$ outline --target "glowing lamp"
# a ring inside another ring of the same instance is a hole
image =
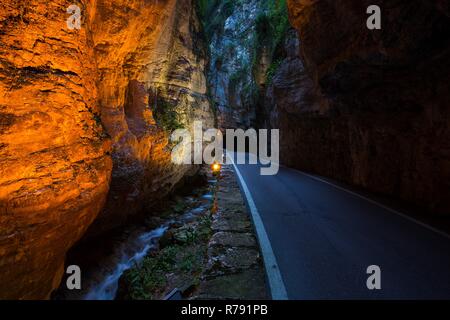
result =
[[[217,162],[213,163],[211,166],[211,170],[212,168],[213,173],[217,173],[220,172],[221,168],[221,165]]]

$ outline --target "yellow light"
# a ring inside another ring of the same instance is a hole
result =
[[[221,165],[219,163],[215,162],[211,167],[213,172],[219,172],[221,169]]]

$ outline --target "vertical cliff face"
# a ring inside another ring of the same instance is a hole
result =
[[[65,253],[82,235],[101,209],[107,193],[111,169],[110,146],[100,122],[100,111],[97,104],[96,69],[90,32],[90,23],[87,18],[84,29],[71,31],[66,26],[68,1],[3,1],[0,5],[0,263],[0,298],[45,298],[57,284],[63,272]]]
[[[272,110],[272,126],[281,128],[282,144],[282,160],[285,164],[314,172],[361,186],[373,191],[394,196],[425,207],[431,211],[444,214],[450,212],[450,153],[449,70],[450,38],[448,34],[450,23],[447,1],[379,1],[383,14],[382,31],[371,31],[366,28],[366,8],[372,3],[368,1],[288,1],[291,21],[298,31],[300,38],[300,55],[290,54],[278,70],[268,94],[273,104],[267,109]]]
[[[207,99],[204,69],[206,56],[196,34],[200,29],[192,1],[81,1],[82,23],[80,30],[70,30],[66,24],[71,1],[11,1],[0,3],[0,291],[0,298],[46,298],[59,283],[63,270],[65,253],[86,231],[101,210],[102,212],[91,233],[110,228],[168,192],[192,167],[175,167],[170,163],[169,131],[176,127],[186,127],[195,119],[205,119],[205,125],[211,125],[212,119]],[[111,190],[107,196],[112,175]]]
[[[209,41],[209,47],[211,59],[208,75],[209,92],[217,110],[218,125],[222,128],[233,128],[248,127],[254,124],[256,117],[256,99],[255,95],[256,83],[252,66],[255,53],[254,47],[256,40],[256,21],[262,10],[262,1],[250,0],[248,1],[209,1],[209,7],[205,8],[205,27]]]
[[[320,88],[312,79],[306,68],[300,53],[300,42],[296,29],[290,29],[287,34],[279,57],[281,61],[264,93],[264,102],[265,126],[274,129],[280,129],[280,142],[281,160],[285,165],[296,166],[300,160],[304,163],[315,162],[308,158],[312,154],[316,153],[315,148],[327,153],[328,159],[332,163],[331,156],[335,150],[329,148],[332,144],[325,146],[319,144],[314,140],[319,137],[313,136],[315,124],[314,119],[321,119],[328,112],[329,104],[321,93]],[[302,146],[311,149],[299,151]],[[300,126],[304,121],[305,127]],[[336,135],[335,139],[342,138]],[[300,136],[303,141],[298,141]]]
[[[258,127],[265,123],[267,118],[264,112],[263,101],[267,83],[280,63],[278,52],[289,25],[286,4],[286,0],[263,0],[225,1],[212,0],[206,1],[202,9],[206,34],[209,41],[209,45],[211,60],[208,75],[208,86],[212,101],[216,108],[219,128],[241,128]]]
[[[124,3],[115,1],[99,0],[94,15],[93,40],[99,71],[99,101],[102,113],[102,120],[112,138],[114,166],[111,187],[106,206],[92,227],[92,234],[118,225],[128,217],[150,206],[155,200],[167,194],[182,177],[196,169],[191,166],[176,166],[172,164],[168,136],[171,130],[182,127],[189,128],[194,120],[203,120],[205,126],[212,126],[213,121],[206,95],[206,83],[204,71],[207,60],[206,50],[200,36],[200,26],[193,1],[147,1],[137,0]]]

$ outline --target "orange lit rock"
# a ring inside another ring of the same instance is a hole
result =
[[[192,1],[161,0],[157,1],[134,0],[130,1],[78,1],[82,10],[82,30],[69,30],[66,24],[67,8],[74,2],[61,0],[51,1],[35,0],[29,1],[5,0],[0,5],[0,298],[47,298],[60,281],[66,252],[86,231],[101,210],[101,214],[90,232],[94,234],[117,225],[130,215],[150,206],[155,199],[168,193],[183,176],[194,169],[190,166],[178,167],[171,164],[167,134],[153,118],[153,101],[163,100],[176,106],[181,122],[187,125],[195,119],[205,119],[205,125],[212,125],[212,118],[206,96],[204,71],[206,55],[195,34],[200,29]]]
[[[177,166],[172,164],[167,132],[154,120],[153,111],[158,104],[174,105],[179,116],[179,122],[188,129],[194,120],[203,120],[205,128],[213,126],[212,115],[206,95],[206,81],[204,72],[207,56],[205,45],[199,36],[201,31],[193,0],[144,1],[140,0],[126,1],[99,0],[94,14],[93,37],[100,77],[99,86],[99,99],[102,111],[102,120],[113,141],[113,155],[114,166],[111,187],[106,206],[89,231],[90,236],[119,225],[130,216],[152,206],[156,200],[166,195],[187,174],[194,173],[197,169],[192,166]]]
[[[100,122],[100,115],[97,103],[96,70],[90,38],[85,28],[77,32],[66,29],[66,1],[3,1],[0,5],[0,212],[0,298],[46,298],[59,283],[63,270],[65,253],[83,234],[101,209],[107,194],[111,169],[111,160],[108,154],[110,146]]]

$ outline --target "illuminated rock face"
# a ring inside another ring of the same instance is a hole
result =
[[[0,298],[46,298],[58,283],[63,271],[65,253],[83,234],[103,205],[108,189],[112,164],[108,153],[110,146],[100,122],[100,113],[97,102],[96,67],[93,57],[92,43],[86,27],[79,31],[69,31],[66,26],[66,1],[30,1],[22,5],[22,1],[2,1],[0,7],[0,220]]]
[[[282,150],[281,160],[286,164],[361,186],[373,191],[393,196],[421,206],[435,213],[449,214],[450,210],[450,131],[449,125],[450,39],[447,35],[450,27],[449,1],[377,1],[382,9],[382,31],[371,31],[366,28],[366,9],[373,1],[291,0],[289,6],[291,23],[298,29],[300,38],[300,57],[289,57],[284,63],[292,66],[280,69],[269,92],[275,108],[272,113],[272,126],[281,128]],[[292,73],[295,66],[298,73]]]
[[[117,225],[129,214],[139,211],[157,197],[165,195],[192,167],[175,167],[171,164],[166,132],[156,125],[152,112],[152,99],[172,104],[184,115],[180,121],[185,126],[195,119],[204,118],[209,126],[212,122],[206,97],[203,70],[205,62],[201,46],[192,36],[197,32],[198,25],[191,1],[81,1],[83,18],[81,30],[69,30],[66,26],[68,1],[10,1],[0,3],[0,285],[0,298],[47,298],[60,281],[63,270],[65,253],[85,232],[100,212],[100,217],[92,233]]]
[[[195,172],[197,168],[193,166],[176,166],[172,164],[167,134],[163,129],[163,124],[155,125],[154,109],[172,108],[178,115],[174,121],[181,127],[190,128],[193,120],[203,120],[205,127],[213,127],[212,115],[206,95],[206,81],[204,72],[207,55],[205,46],[201,39],[200,28],[193,1],[187,0],[146,1],[138,0],[124,2],[99,0],[94,17],[93,36],[100,78],[99,85],[99,99],[102,111],[102,120],[113,140],[113,157],[114,165],[111,187],[106,206],[90,230],[89,236],[118,225],[131,215],[150,207],[155,200],[167,194],[184,176]]]

